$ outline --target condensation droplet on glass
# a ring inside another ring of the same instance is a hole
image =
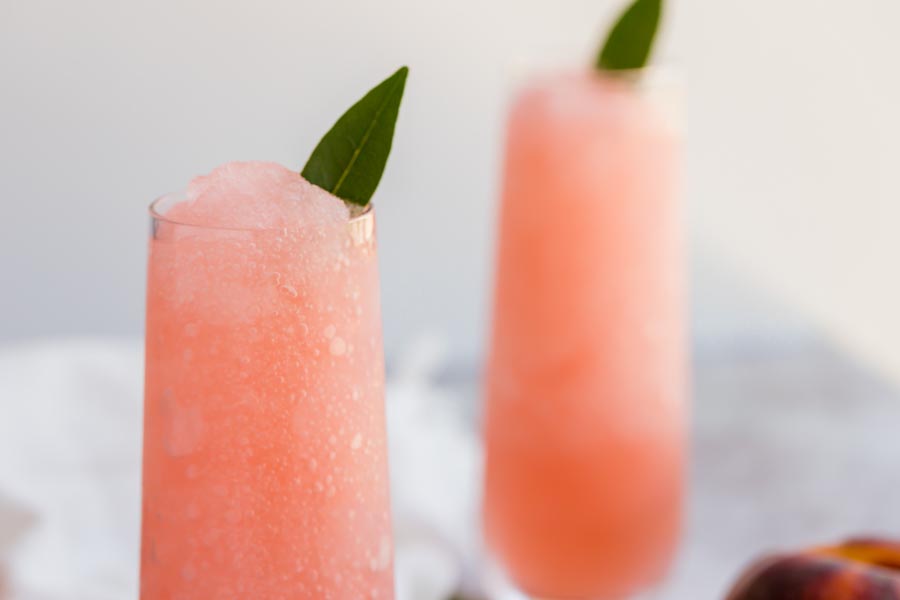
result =
[[[330,339],[334,337],[336,333],[336,328],[332,323],[325,328],[324,332],[324,336],[328,339]]]
[[[386,569],[390,564],[392,551],[390,538],[386,536],[382,536],[379,542],[378,557],[377,556],[378,570]]]
[[[346,342],[340,337],[335,337],[331,342],[329,346],[329,350],[332,355],[337,356],[343,356],[346,351]]]

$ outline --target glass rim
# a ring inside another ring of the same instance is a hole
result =
[[[671,76],[681,71],[677,66],[670,64],[651,63],[641,67],[635,68],[606,70],[591,66],[589,70],[594,73],[604,77],[616,77],[620,76],[627,77],[637,77],[645,75],[657,77],[662,76]]]
[[[176,199],[183,193],[173,192],[158,197],[150,203],[147,209],[151,219],[155,222],[161,222],[180,227],[188,227],[202,230],[217,231],[248,232],[268,232],[298,229],[303,229],[305,225],[290,227],[241,227],[198,224],[171,218],[161,212],[160,205],[169,200]],[[354,205],[348,205],[350,216],[348,220],[348,227],[358,227],[360,223],[364,223],[373,219],[375,210],[371,202],[363,207],[358,207]]]
[[[602,70],[592,66],[580,71],[570,69],[569,73],[585,73],[595,80],[606,82],[618,82],[630,86],[639,87],[660,85],[667,83],[683,84],[683,71],[675,66],[667,64],[650,64],[639,68],[612,70]]]
[[[653,63],[640,68],[604,71],[590,65],[586,66],[559,65],[553,64],[523,70],[512,85],[512,89],[522,90],[545,81],[561,78],[574,78],[617,87],[636,90],[673,87],[683,87],[685,83],[683,70],[668,63],[660,64]]]

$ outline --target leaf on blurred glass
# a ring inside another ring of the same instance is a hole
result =
[[[635,0],[622,14],[610,32],[596,62],[596,67],[603,71],[616,71],[640,69],[646,66],[652,51],[661,17],[662,7],[662,0]]]

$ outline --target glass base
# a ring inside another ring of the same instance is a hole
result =
[[[492,600],[663,600],[663,593],[658,589],[651,589],[626,597],[619,598],[559,597],[555,597],[543,595],[531,595],[514,584],[496,564],[492,561],[489,567],[485,568],[482,577],[482,587],[486,597]]]
[[[579,598],[564,597],[530,596],[526,593],[516,590],[517,596],[503,596],[497,598],[502,598],[512,600],[513,598],[525,600],[662,600],[662,594],[652,591],[647,591],[626,597],[620,598],[589,598],[577,597]]]

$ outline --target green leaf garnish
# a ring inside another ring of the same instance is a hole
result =
[[[641,69],[646,65],[651,54],[659,24],[662,10],[662,0],[635,0],[622,14],[610,33],[596,61],[596,68],[602,71],[616,71]]]
[[[367,205],[380,182],[392,145],[393,135],[408,72],[408,68],[404,66],[374,88],[343,114],[317,145],[301,173],[306,180],[328,191],[347,202],[361,206]]]

